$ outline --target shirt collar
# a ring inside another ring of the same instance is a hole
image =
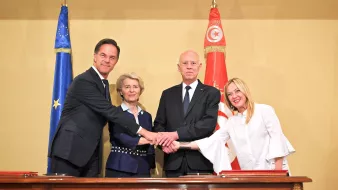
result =
[[[246,110],[242,113],[236,112],[236,114],[234,115],[245,117],[246,119],[247,114],[247,110]]]
[[[198,84],[198,80],[196,80],[188,86],[192,87],[190,88],[193,90],[195,90],[196,89]],[[185,89],[185,88],[187,86],[183,81],[182,86],[184,91]]]
[[[93,65],[92,67],[94,70],[99,76],[101,80],[105,79],[99,72],[95,66]]]
[[[132,113],[127,105],[123,102],[122,101],[121,107],[123,111],[129,111],[127,112]],[[140,106],[137,106],[138,112],[139,115],[140,113],[143,114],[143,111]]]

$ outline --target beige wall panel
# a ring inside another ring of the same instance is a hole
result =
[[[305,186],[307,190],[323,189],[334,190],[338,180],[336,173],[337,169],[336,162],[338,158],[337,140],[338,136],[337,102],[338,90],[338,63],[337,59],[338,45],[338,20],[229,20],[223,19],[222,23],[227,40],[227,61],[228,77],[241,77],[248,83],[256,102],[273,105],[280,119],[284,132],[297,151],[289,159],[292,175],[305,175],[313,178],[314,182]],[[1,110],[0,129],[0,170],[31,170],[45,173],[46,169],[49,123],[55,56],[53,48],[57,20],[0,20],[0,55]],[[108,78],[113,87],[118,76],[126,72],[137,72],[145,81],[145,91],[140,100],[145,109],[155,117],[159,99],[163,90],[180,82],[180,77],[176,67],[179,53],[187,49],[195,49],[200,55],[203,63],[203,42],[207,24],[207,19],[199,20],[82,20],[70,20],[70,31],[73,53],[73,71],[76,76],[91,66],[94,46],[100,38],[109,37],[116,39],[121,47],[121,58],[115,69]],[[204,64],[199,77],[203,81],[205,69]],[[112,96],[117,98],[113,103],[119,103],[115,91],[111,89]],[[106,133],[104,141],[110,141]],[[104,145],[109,150],[109,143]]]

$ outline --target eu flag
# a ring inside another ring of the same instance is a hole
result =
[[[51,108],[50,126],[49,141],[49,146],[56,131],[66,97],[66,93],[70,84],[71,84],[73,77],[72,73],[71,54],[71,46],[69,33],[68,20],[68,6],[62,5],[60,13],[57,28],[55,42],[56,62],[54,75],[54,79],[53,94]],[[48,158],[48,162],[47,173],[51,172],[50,158]]]

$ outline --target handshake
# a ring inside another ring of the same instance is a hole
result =
[[[149,144],[162,146],[162,150],[167,154],[176,152],[180,147],[180,143],[177,141],[179,137],[178,136],[177,132],[157,132],[159,133],[150,132],[145,130],[140,133],[139,134],[149,141]]]

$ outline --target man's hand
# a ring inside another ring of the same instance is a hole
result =
[[[157,139],[158,133],[151,132],[146,130],[147,129],[142,128],[141,129],[138,133],[139,134],[145,138],[149,141],[150,141],[150,144],[153,145],[157,145],[158,143],[157,144]]]
[[[157,137],[157,144],[166,147],[164,146],[168,146],[171,145],[173,141],[178,140],[179,136],[178,138],[178,134],[175,130],[175,132],[160,132],[158,136]]]

